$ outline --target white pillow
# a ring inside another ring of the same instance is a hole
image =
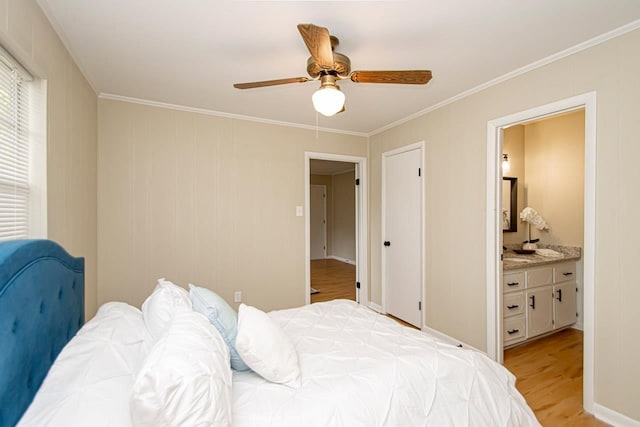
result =
[[[81,328],[77,335],[64,347],[52,366],[34,399],[18,425],[22,426],[109,427],[113,426],[124,427],[132,426],[130,411],[130,392],[137,374],[150,350],[151,338],[144,323],[141,312],[136,308],[120,302],[112,302],[102,305],[95,316]]]
[[[271,382],[284,384],[296,388],[300,386],[300,371],[297,353],[294,346],[279,326],[265,313],[257,308],[241,304],[239,308],[238,321],[238,334],[236,340],[236,348],[240,356],[251,369],[267,380]]]
[[[158,282],[153,292],[145,301],[142,306],[142,311],[146,327],[154,340],[158,340],[166,331],[169,327],[172,318],[178,308],[186,308],[191,309],[192,305],[187,291],[171,282],[161,278]]]
[[[131,398],[131,415],[136,426],[231,426],[231,409],[232,377],[229,358],[229,351],[221,336],[203,315],[190,310],[179,309],[166,333],[151,349],[134,383]]]

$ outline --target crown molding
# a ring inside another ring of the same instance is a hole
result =
[[[106,93],[101,93],[99,96],[100,99],[104,99],[130,103],[175,110],[228,118],[255,122],[303,129],[308,130],[335,133],[367,138],[368,134],[364,133],[330,128],[318,127],[289,122],[267,119],[256,117],[222,112],[206,109],[173,104],[143,99],[129,97]]]

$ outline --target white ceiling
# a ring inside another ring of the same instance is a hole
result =
[[[311,103],[311,95],[320,85],[314,82],[240,91],[233,88],[232,83],[306,76],[306,61],[309,54],[295,26],[299,23],[312,23],[326,27],[340,39],[339,51],[349,56],[354,70],[430,69],[434,78],[427,86],[340,83],[346,95],[346,112],[330,118],[318,116],[319,127],[367,134],[508,73],[639,19],[640,0],[481,0],[299,1],[188,0],[38,0],[77,62],[98,93],[115,95],[297,124],[316,126],[316,115]]]

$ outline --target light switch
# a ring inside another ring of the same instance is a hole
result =
[[[296,216],[298,217],[302,217],[303,215],[303,206],[296,206]]]
[[[242,301],[242,295],[241,291],[235,291],[234,294],[234,302],[238,303]]]

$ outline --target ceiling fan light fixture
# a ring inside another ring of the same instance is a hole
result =
[[[325,75],[321,77],[322,85],[312,96],[312,101],[316,111],[325,116],[330,117],[341,111],[344,107],[345,100],[345,96],[343,92],[341,92],[335,81],[335,77],[331,75]]]

